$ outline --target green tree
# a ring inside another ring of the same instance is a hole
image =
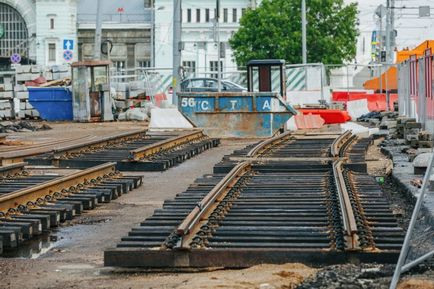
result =
[[[258,9],[246,11],[240,22],[240,28],[229,41],[234,53],[235,60],[239,66],[245,66],[248,61],[254,59],[283,59],[292,64],[302,62],[301,4],[301,0],[263,0]],[[350,61],[355,58],[358,32],[357,25],[357,15],[358,11],[356,2],[345,6],[343,0],[307,0],[307,34],[308,62],[312,63],[321,62],[327,64],[341,64],[345,61]]]

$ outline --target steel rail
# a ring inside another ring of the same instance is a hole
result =
[[[44,142],[42,143],[23,145],[22,146],[18,145],[9,146],[0,148],[0,154],[19,150],[20,152],[24,150],[29,150],[44,147],[54,146],[60,144],[78,140],[79,139],[85,139],[93,136],[89,135],[86,135],[79,138],[71,138],[60,140]]]
[[[141,130],[137,130],[130,132],[122,133],[102,138],[91,142],[87,142],[75,144],[59,148],[56,148],[53,150],[54,158],[59,158],[63,155],[68,154],[81,153],[85,149],[90,149],[93,147],[102,147],[111,143],[118,143],[133,139],[138,138],[148,131],[146,128]]]
[[[276,143],[281,141],[285,138],[291,136],[292,132],[289,131],[282,134],[275,136],[260,143],[249,151],[247,155],[247,157],[253,157],[258,155],[270,147],[274,146]]]
[[[176,230],[177,234],[181,237],[181,242],[176,248],[190,248],[189,243],[199,230],[201,223],[209,217],[217,203],[222,201],[234,184],[235,185],[242,176],[251,169],[251,162],[242,162],[234,167],[222,180],[217,183],[213,188],[194,208],[183,220]]]
[[[343,162],[342,160],[338,160],[333,163],[333,174],[334,178],[339,199],[341,214],[343,225],[345,232],[345,237],[347,242],[346,247],[349,250],[355,250],[360,248],[358,239],[358,231],[357,224],[353,208],[351,202],[342,170]]]
[[[24,167],[28,164],[24,162],[20,162],[22,163],[16,163],[0,167],[0,177],[8,177],[22,173],[24,171]]]
[[[60,154],[71,153],[82,150],[84,148],[94,145],[102,145],[110,142],[116,140],[122,141],[126,138],[137,137],[146,132],[146,130],[134,130],[136,131],[113,135],[108,137],[104,137],[100,139],[88,142],[81,142],[74,144],[61,147],[56,147],[55,144],[45,146],[28,148],[29,149],[18,150],[0,153],[0,160],[2,166],[15,163],[23,162],[25,158],[47,153]],[[75,138],[74,141],[81,140],[86,137]],[[56,143],[58,144],[64,143],[62,142]]]
[[[203,138],[204,136],[203,130],[197,130],[193,131],[190,131],[173,137],[168,139],[164,140],[151,144],[129,151],[129,160],[139,161],[161,152],[162,151],[169,150],[175,147]]]
[[[7,213],[9,209],[12,209],[29,202],[34,202],[40,198],[44,198],[47,196],[52,196],[57,192],[82,184],[86,183],[94,179],[101,177],[112,175],[115,173],[115,163],[106,163],[101,165],[87,169],[45,182],[32,187],[23,189],[7,194],[0,196],[0,212]]]
[[[333,142],[331,146],[331,150],[330,153],[332,157],[342,157],[343,151],[342,149],[347,147],[347,145],[346,144],[352,139],[353,135],[351,131],[346,131],[346,132],[337,137]]]

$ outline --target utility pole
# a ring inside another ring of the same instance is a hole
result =
[[[306,27],[306,0],[302,0],[301,13],[302,11],[302,56],[303,64],[306,64],[307,62],[307,52]]]
[[[97,10],[96,25],[95,34],[94,53],[94,59],[96,60],[100,60],[101,58],[101,49],[102,29],[102,4],[101,6],[102,1],[101,0],[97,0]]]
[[[178,102],[177,97],[177,92],[180,86],[179,84],[180,80],[180,75],[181,53],[181,0],[173,0],[173,72],[172,70],[173,82],[172,84],[173,88],[173,96],[172,103],[176,106]]]
[[[393,0],[387,0],[387,4],[386,25],[386,73],[385,77],[386,81],[386,111],[389,111],[389,104],[390,94],[388,86],[387,71],[389,67],[393,62],[394,56],[393,58],[394,35],[391,34],[394,33],[394,12],[393,12],[395,1]],[[380,80],[381,82],[381,77]]]
[[[220,32],[219,17],[220,19],[220,0],[216,0],[216,13],[215,17],[217,34],[217,40],[218,50],[217,54],[218,54],[217,60],[218,59],[217,64],[218,78],[217,76],[218,82],[218,92],[221,92],[221,65],[220,61],[221,53]]]
[[[151,7],[151,36],[150,42],[151,40],[151,48],[150,52],[151,56],[150,67],[155,68],[155,47],[154,43],[155,31],[155,6]]]

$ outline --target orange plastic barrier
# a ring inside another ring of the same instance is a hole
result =
[[[305,115],[311,114],[315,115],[319,115],[325,122],[325,124],[331,124],[344,123],[350,120],[351,120],[351,118],[348,113],[347,111],[336,110],[320,109],[297,109]]]
[[[307,114],[299,114],[295,116],[294,115],[295,123],[298,129],[317,129],[322,127],[325,123],[324,119],[319,115]]]
[[[332,101],[343,102],[345,103],[349,101],[364,99],[367,99],[368,103],[368,109],[371,111],[386,111],[386,94],[368,94],[365,92],[332,92]],[[390,94],[389,106],[390,110],[393,110],[393,103],[398,100],[398,94]]]
[[[352,95],[357,94],[367,94],[367,92],[359,91],[333,91],[332,94],[332,101],[339,102],[346,102],[349,100],[349,96]]]
[[[368,103],[368,107],[369,111],[385,111],[387,107],[386,106],[386,95],[384,94],[355,94],[349,96],[349,101],[354,100],[367,99]],[[396,94],[390,94],[389,105],[389,109],[393,110],[393,103],[398,100],[398,95]]]

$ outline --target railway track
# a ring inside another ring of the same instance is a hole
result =
[[[338,135],[295,135],[287,133],[235,152],[216,166],[213,174],[198,179],[184,192],[179,194],[172,200],[167,200],[161,209],[156,210],[153,215],[131,230],[115,248],[105,251],[105,266],[160,268],[190,268],[223,267],[241,268],[263,263],[303,262],[312,264],[344,262],[354,258],[363,261],[394,262],[398,256],[404,235],[379,187],[358,162],[363,161],[364,149],[365,140],[358,139],[349,132]]]
[[[187,131],[180,131],[155,133],[143,132],[138,135],[125,139],[119,139],[117,138],[102,142],[98,141],[91,143],[74,145],[61,148],[42,154],[35,156],[30,156],[24,160],[33,165],[55,165],[59,167],[78,168],[88,168],[109,161],[116,162],[116,169],[123,171],[163,171],[196,155],[204,151],[219,145],[219,139],[208,138],[201,130],[191,130]]]
[[[91,149],[104,146],[111,144],[121,143],[124,142],[142,137],[146,132],[146,130],[137,130],[129,132],[117,134],[100,138],[95,138],[89,135],[48,142],[29,146],[19,147],[3,148],[0,152],[0,158],[1,166],[4,166],[16,163],[21,163],[30,158],[44,154],[49,155],[55,154],[57,152],[71,153],[78,149]]]
[[[109,202],[121,196],[142,185],[142,176],[124,176],[115,169],[115,163],[107,163],[83,170],[78,170],[61,174],[55,173],[34,173],[25,168],[26,163],[18,163],[7,166],[0,167],[0,247],[6,251],[16,248],[27,241],[50,230],[54,227],[58,227],[61,223],[71,220],[85,211],[95,209],[99,204]]]

